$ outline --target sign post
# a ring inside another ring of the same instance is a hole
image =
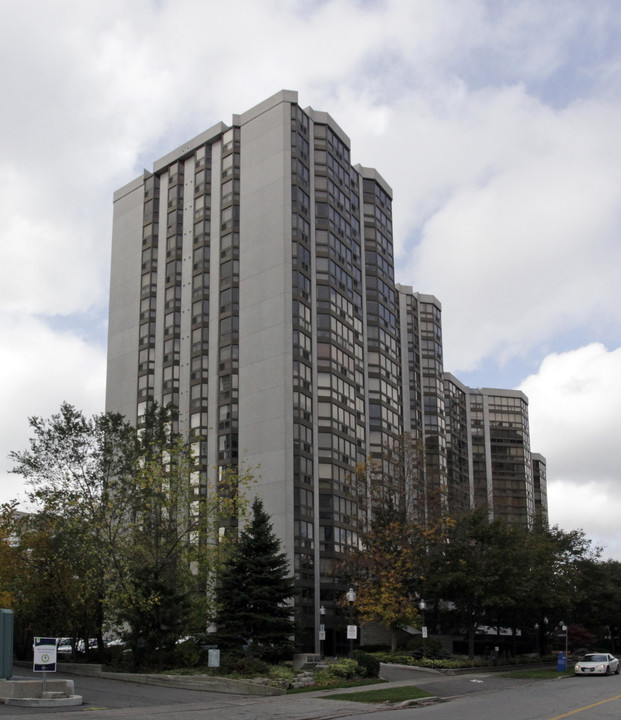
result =
[[[350,645],[350,657],[353,653],[353,646],[354,640],[356,640],[358,636],[358,629],[357,625],[353,625],[347,624],[347,637],[349,641]]]
[[[217,649],[208,649],[208,667],[212,668],[213,667],[220,667],[220,650],[216,648]]]
[[[57,652],[56,639],[47,637],[34,637],[34,649],[33,672],[43,672],[42,681],[42,691],[45,692],[46,688],[46,672],[56,672]]]

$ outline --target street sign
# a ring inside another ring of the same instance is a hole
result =
[[[426,639],[428,637],[428,633],[426,625],[421,628],[422,636],[422,638]]]
[[[352,640],[356,640],[357,638],[357,633],[358,629],[356,625],[347,625],[347,639]]]
[[[321,641],[325,641],[326,637],[326,633],[325,630],[319,630],[318,637],[319,640]]]
[[[56,638],[34,637],[34,657],[33,672],[56,672],[57,653]]]
[[[208,667],[220,667],[220,649],[208,649]]]

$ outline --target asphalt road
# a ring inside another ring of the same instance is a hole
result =
[[[57,720],[79,720],[80,713],[92,720],[103,720],[117,718],[183,720],[331,720],[338,717],[356,720],[372,716],[373,720],[498,720],[557,720],[571,716],[572,720],[618,720],[621,716],[621,676],[582,678],[542,681],[508,678],[496,673],[450,676],[399,667],[382,666],[382,675],[396,685],[414,685],[442,698],[443,702],[422,707],[394,708],[325,699],[320,692],[265,698],[186,690],[136,684],[96,677],[69,676],[75,681],[76,693],[83,695],[84,705],[72,708],[40,709],[0,705],[0,717],[18,717],[24,720],[31,720],[50,714]],[[21,676],[33,676],[30,672],[19,669]]]

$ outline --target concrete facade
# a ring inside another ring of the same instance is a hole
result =
[[[241,115],[234,115],[231,126],[221,123],[156,161],[150,171],[115,193],[106,409],[119,411],[139,426],[149,402],[171,403],[179,409],[179,430],[189,437],[201,467],[200,492],[212,492],[222,471],[240,465],[251,472],[298,579],[299,593],[294,602],[307,647],[316,643],[320,604],[328,609],[323,621],[333,634],[338,618],[338,597],[345,582],[336,564],[346,547],[358,544],[359,508],[348,484],[357,464],[365,462],[371,451],[377,456],[402,432],[399,369],[399,350],[392,250],[391,189],[376,170],[350,164],[350,139],[328,114],[299,106],[295,92],[283,91]]]

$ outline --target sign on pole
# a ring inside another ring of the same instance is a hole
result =
[[[56,639],[47,637],[34,637],[34,659],[33,672],[56,672],[57,652]]]
[[[428,637],[428,633],[426,625],[421,628],[422,634],[422,638],[426,638],[425,639]]]
[[[208,667],[220,667],[220,649],[208,649]]]
[[[358,631],[357,625],[347,625],[347,639],[352,640],[356,640],[357,638],[357,629]]]

